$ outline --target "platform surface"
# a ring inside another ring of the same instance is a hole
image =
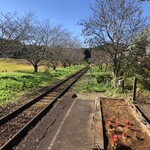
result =
[[[16,150],[91,150],[93,145],[93,129],[92,121],[94,105],[94,100],[88,100],[77,98],[73,98],[65,97],[51,112],[46,115],[42,120],[27,136],[16,148]]]
[[[41,141],[37,149],[40,150],[60,150],[58,149],[65,150],[91,150],[92,146],[93,139],[90,129],[91,131],[91,123],[90,123],[92,111],[93,101],[82,100],[80,99],[76,99],[72,104],[70,108],[66,111],[65,116],[58,125],[53,126],[51,130],[50,129],[43,141]],[[55,132],[55,134],[52,133]]]

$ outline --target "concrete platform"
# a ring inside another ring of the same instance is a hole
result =
[[[93,147],[93,126],[93,113],[95,102],[94,100],[85,100],[71,97],[73,96],[67,96],[63,98],[55,108],[43,118],[41,122],[30,132],[27,136],[16,148],[16,150],[91,150]]]
[[[57,125],[53,126],[51,130],[49,130],[49,131],[43,140],[43,142],[42,140],[37,148],[37,150],[82,150],[91,150],[92,146],[93,138],[90,132],[91,132],[90,126],[91,128],[91,121],[90,123],[92,111],[93,102],[95,101],[87,101],[79,99],[76,99],[72,104],[70,108],[66,112],[65,117],[60,121],[59,125]],[[52,133],[55,132],[54,134]]]

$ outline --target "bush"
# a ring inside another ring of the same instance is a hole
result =
[[[139,76],[135,77],[137,78],[137,87],[141,89],[150,91],[150,78],[146,78]],[[133,89],[133,85],[134,79],[133,77],[129,77],[125,79],[125,89],[128,90],[132,90]]]
[[[98,84],[103,83],[107,83],[111,81],[112,77],[111,75],[106,73],[107,74],[101,74],[96,77],[96,78]]]
[[[128,90],[126,91],[131,90],[133,89],[133,80],[135,79],[131,78],[128,78],[124,80],[125,84],[124,88],[126,89],[124,90]]]
[[[150,91],[150,79],[148,78],[141,78],[139,79],[138,79],[140,84],[142,87],[142,88],[147,90]]]

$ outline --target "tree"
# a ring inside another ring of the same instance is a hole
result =
[[[82,49],[81,48],[79,49],[73,49],[71,55],[72,53],[72,56],[70,60],[71,60],[71,64],[74,65],[78,65],[83,63],[84,59],[84,54]]]
[[[8,54],[9,52],[10,54],[10,50],[13,50],[13,47],[19,44],[20,46],[20,43],[22,40],[27,38],[27,34],[29,29],[30,19],[30,13],[23,17],[19,17],[18,18],[17,13],[0,13],[0,55],[3,56]]]
[[[64,48],[65,52],[64,54],[63,52],[64,58],[64,62],[66,59],[66,62],[67,66],[71,66],[73,63],[73,65],[77,64],[80,58],[79,54],[80,55],[82,56],[82,55],[79,50],[81,48],[81,44],[78,38],[71,35],[70,36],[68,39],[67,44]]]
[[[53,36],[54,32],[53,28],[49,22],[50,21],[46,21],[41,24],[40,23],[34,24],[32,24],[30,32],[29,38],[28,38],[22,42],[24,42],[23,50],[22,48],[20,52],[22,58],[27,60],[32,64],[34,68],[34,72],[38,72],[38,68],[42,63],[42,62],[46,60],[50,52],[49,50],[49,46],[52,45],[53,41]]]
[[[89,18],[83,19],[81,20],[79,24],[83,26],[84,28],[82,32],[86,39],[86,41],[91,47],[95,47],[100,46],[103,48],[101,50],[106,52],[109,56],[111,59],[111,63],[113,72],[114,80],[119,74],[119,72],[121,67],[122,61],[126,52],[130,50],[128,48],[133,39],[145,26],[145,18],[143,18],[141,9],[140,8],[136,1],[132,0],[96,0],[95,4],[91,6],[92,14]]]
[[[50,23],[49,20],[45,20],[44,22],[40,23],[40,22],[36,20],[34,21],[33,19],[34,24],[31,24],[30,29],[28,34],[28,38],[27,38],[24,40],[22,40],[23,45],[24,45],[20,52],[21,58],[28,60],[33,66],[35,72],[38,72],[38,68],[42,63],[43,65],[43,61],[47,61],[48,69],[51,65],[55,71],[58,64],[61,63],[62,63],[65,68],[70,62],[70,59],[73,53],[70,52],[70,51],[80,45],[78,40],[72,37],[71,33],[67,30],[61,25],[55,25],[55,26]]]
[[[138,0],[139,2],[150,1],[150,0]]]
[[[24,45],[24,46],[21,50],[21,58],[24,59],[25,59],[31,63],[34,68],[34,72],[38,72],[39,65],[40,66],[41,66],[46,57],[46,52],[45,52],[46,50],[44,46],[30,45]]]
[[[124,76],[127,77],[136,76],[143,87],[149,89],[150,91],[150,62],[149,64],[150,58],[150,49],[149,45],[150,39],[150,27],[148,28],[138,35],[138,37],[134,39],[133,45],[131,45],[132,52],[131,50],[127,55],[125,60],[123,60],[127,62],[122,66],[122,70],[124,70]]]
[[[50,66],[55,70],[59,63],[61,63],[61,62],[63,58],[63,53],[66,53],[63,50],[63,48],[66,43],[66,36],[67,38],[70,34],[62,25],[58,25],[54,27],[53,32],[54,30],[53,35],[53,39],[52,43],[50,47],[50,54],[49,52],[48,56],[46,60],[48,61],[48,66]]]
[[[68,66],[70,66],[74,63],[75,65],[75,61],[79,59],[76,59],[77,55],[76,54],[76,49],[79,49],[81,46],[80,40],[76,37],[72,35],[69,31],[63,28],[62,28],[59,33],[60,37],[59,35],[56,39],[55,37],[55,42],[53,46],[52,47],[54,51],[54,52],[53,56],[61,63],[64,68]],[[50,54],[49,60],[53,59],[52,58]],[[54,63],[54,58],[53,61]]]
[[[111,58],[110,60],[109,55],[106,55],[108,54],[104,51],[99,50],[100,48],[99,46],[98,48],[92,49],[91,52],[92,56],[94,60],[94,64],[96,64],[99,68],[101,71],[105,66],[105,70],[107,70],[110,63]]]
[[[56,70],[56,69],[60,61],[61,53],[62,53],[61,48],[60,46],[54,46],[50,48],[50,52],[46,60],[47,60],[48,64],[48,69],[50,66],[54,69],[52,70]]]

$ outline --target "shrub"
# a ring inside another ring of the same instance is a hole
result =
[[[104,73],[99,75],[96,77],[96,79],[98,84],[103,83],[107,83],[111,81],[112,77],[110,73]]]
[[[125,88],[124,86],[125,90],[132,90],[133,88],[133,79],[131,78],[129,78],[125,80]]]
[[[150,79],[144,78],[140,78],[142,79],[138,79],[140,84],[142,87],[142,88],[147,90],[150,91]]]

